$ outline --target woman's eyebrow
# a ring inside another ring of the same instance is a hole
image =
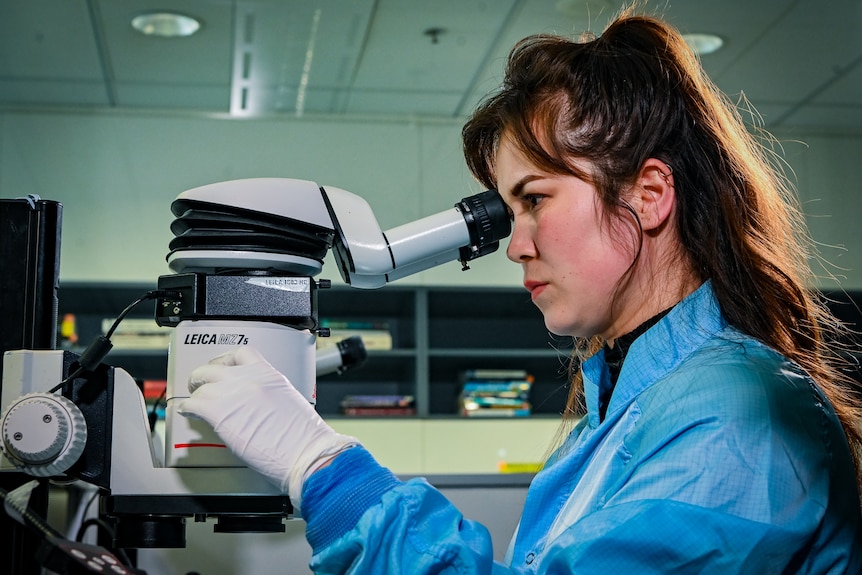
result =
[[[519,179],[513,186],[510,195],[514,198],[519,198],[523,194],[523,190],[526,185],[534,180],[541,179],[541,176],[533,174],[529,174]]]

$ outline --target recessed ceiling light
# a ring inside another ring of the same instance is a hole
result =
[[[149,12],[134,17],[131,22],[132,27],[145,35],[167,37],[185,37],[190,36],[197,32],[201,27],[201,23],[195,18],[182,14],[170,12]]]
[[[694,33],[690,34],[684,34],[683,37],[690,48],[700,55],[705,55],[713,53],[720,49],[724,43],[723,39],[717,35],[700,33]]]

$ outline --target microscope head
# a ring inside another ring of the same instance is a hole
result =
[[[278,275],[315,275],[321,271],[324,256],[331,247],[335,236],[332,220],[320,187],[309,181],[275,178],[258,178],[222,182],[203,186],[180,193],[170,207],[176,218],[170,226],[175,238],[170,242],[167,260],[170,268],[177,273],[191,272],[213,274],[246,270],[263,270]]]
[[[451,209],[383,232],[368,203],[359,196],[338,188],[321,186],[309,181],[283,178],[256,178],[215,183],[182,192],[171,206],[176,218],[170,227],[174,235],[167,258],[170,268],[177,273],[193,272],[206,274],[235,273],[243,270],[278,275],[317,275],[321,270],[326,253],[333,248],[339,272],[346,283],[358,288],[376,288],[395,280],[453,260],[459,260],[467,270],[466,262],[497,250],[500,240],[511,232],[511,222],[505,205],[497,192],[492,190],[464,198]]]

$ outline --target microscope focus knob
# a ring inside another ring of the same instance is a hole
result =
[[[23,395],[10,404],[0,417],[0,449],[11,462],[27,474],[39,477],[47,477],[62,474],[76,462],[83,452],[87,438],[87,429],[83,414],[71,400],[55,394],[38,392]]]

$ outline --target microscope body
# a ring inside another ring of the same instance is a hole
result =
[[[207,424],[177,414],[177,405],[187,396],[190,371],[241,345],[253,345],[313,404],[316,400],[316,380],[322,364],[316,357],[316,338],[329,335],[318,323],[317,290],[329,287],[329,281],[313,279],[321,270],[324,257],[331,249],[344,282],[356,288],[378,288],[393,280],[457,259],[462,263],[494,251],[512,229],[507,210],[495,190],[465,198],[453,208],[383,233],[365,200],[348,192],[302,180],[264,178],[211,184],[182,193],[172,204],[174,236],[166,261],[175,274],[159,277],[155,323],[174,328],[169,344],[165,442],[153,441],[143,396],[130,373],[104,364],[76,376],[80,357],[68,351],[15,350],[5,353],[2,386],[2,426],[0,471],[18,469],[39,477],[68,475],[102,488],[101,509],[117,523],[118,547],[184,547],[184,518],[217,518],[216,532],[281,531],[293,512],[288,497],[233,456]],[[51,417],[71,422],[27,450],[16,449],[15,426],[29,438],[40,423],[27,418],[50,408]],[[62,401],[53,393],[66,378]]]
[[[318,373],[316,351],[317,299],[319,284],[309,277],[259,275],[208,275],[197,273],[187,273],[160,277],[159,289],[174,292],[181,297],[161,300],[156,311],[156,320],[160,325],[173,327],[169,345],[166,397],[165,464],[172,467],[215,467],[244,465],[226,448],[210,426],[200,420],[187,418],[176,412],[181,401],[189,396],[188,383],[192,370],[241,345],[252,345],[278,370],[287,376],[296,389],[312,404],[316,403],[316,382]]]

